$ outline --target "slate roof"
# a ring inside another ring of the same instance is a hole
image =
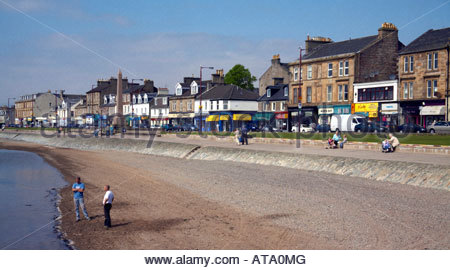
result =
[[[265,94],[258,99],[259,102],[266,101],[274,101],[287,100],[290,98],[289,97],[284,95],[284,87],[289,87],[288,84],[278,84],[273,86],[269,86],[265,89],[271,89],[271,96],[269,97],[267,97],[267,90]]]
[[[326,43],[321,45],[317,47],[312,51],[304,56],[303,59],[307,60],[312,59],[325,57],[338,55],[358,52],[376,40],[378,36],[374,35],[355,39],[346,40],[346,41]]]
[[[202,99],[217,100],[252,100],[256,101],[259,95],[255,92],[247,89],[244,89],[234,85],[217,85],[202,94]]]
[[[109,85],[102,85],[98,86],[94,88],[87,92],[88,93],[101,92],[109,88]]]
[[[450,45],[450,27],[436,30],[431,29],[426,32],[413,41],[402,50],[401,50],[399,54],[407,54],[426,51],[430,51],[444,48]]]

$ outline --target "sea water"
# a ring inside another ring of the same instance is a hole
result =
[[[67,185],[59,171],[49,165],[38,155],[30,152],[6,150],[0,149],[0,249],[39,250],[49,250],[66,249],[68,248],[59,237],[55,228],[56,222],[55,220],[59,214],[57,208],[58,190]]]

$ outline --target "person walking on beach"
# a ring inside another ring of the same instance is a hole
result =
[[[74,200],[76,215],[76,219],[77,223],[80,219],[79,208],[80,206],[82,210],[84,215],[87,220],[90,220],[87,211],[85,207],[83,195],[85,189],[85,185],[81,181],[80,177],[77,177],[76,181],[77,182],[73,184],[72,189],[74,196]]]
[[[106,229],[107,229],[111,228],[111,224],[110,211],[112,207],[112,203],[114,199],[114,195],[111,190],[110,192],[110,187],[111,186],[107,185],[105,186],[104,187],[104,191],[106,191],[106,192],[103,199],[104,213],[105,218],[104,225]]]

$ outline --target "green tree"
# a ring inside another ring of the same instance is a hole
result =
[[[232,84],[241,87],[241,88],[253,90],[254,89],[253,82],[257,81],[256,80],[256,77],[251,75],[250,71],[240,64],[236,64],[234,67],[227,72],[224,78],[225,83],[228,84]]]

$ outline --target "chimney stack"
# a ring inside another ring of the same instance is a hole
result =
[[[281,61],[280,63],[280,55],[278,54],[274,55],[273,56],[273,57],[271,61],[272,65],[280,65]]]
[[[319,46],[325,44],[333,42],[330,38],[320,37],[316,37],[310,38],[309,34],[306,41],[305,42],[306,55],[307,54],[309,53]]]
[[[381,24],[383,25],[378,29],[378,39],[382,39],[390,35],[394,35],[393,33],[398,31],[398,30],[394,24],[385,22],[385,23]]]

